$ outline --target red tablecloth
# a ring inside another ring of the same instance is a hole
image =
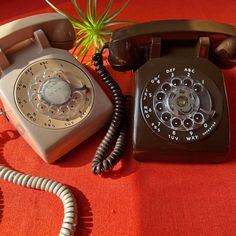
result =
[[[90,162],[97,146],[105,133],[105,129],[101,131],[83,143],[53,165],[49,165],[43,162],[17,133],[12,125],[0,117],[0,163],[7,163],[13,168],[22,172],[54,179],[70,186],[75,194],[78,204],[79,223],[77,228],[76,235],[111,236],[154,236],[180,235],[225,236],[236,235],[236,101],[236,69],[224,72],[230,109],[231,129],[231,146],[228,161],[222,164],[174,164],[152,163],[140,163],[133,160],[126,154],[124,159],[115,171],[105,177],[92,176],[90,168]],[[46,236],[57,235],[63,218],[63,208],[61,202],[55,196],[48,193],[22,188],[0,180],[0,235],[23,236]],[[219,21],[236,25],[236,0],[225,1],[221,0],[208,1],[204,0],[170,0],[166,1],[156,0],[130,0],[128,7],[120,14],[120,19],[127,19],[140,22],[152,20],[182,18],[202,19]],[[7,22],[14,14],[14,18],[31,14],[18,10],[17,4],[9,10],[6,3],[0,3],[0,10],[1,22]],[[129,94],[129,80],[125,80],[126,75],[119,80],[119,73],[114,73],[126,94]],[[62,9],[75,13],[70,9],[70,4],[63,4]],[[34,1],[14,1],[20,4],[34,4]],[[116,0],[113,5],[115,10],[123,1]],[[99,1],[100,11],[108,1]],[[50,11],[45,3],[41,12]],[[5,132],[11,130],[11,134]]]

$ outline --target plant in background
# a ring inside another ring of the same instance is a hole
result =
[[[59,13],[67,18],[71,22],[74,27],[76,31],[77,37],[75,47],[72,53],[78,59],[80,59],[81,63],[83,62],[90,49],[93,48],[94,53],[99,51],[105,42],[109,40],[111,36],[112,32],[110,27],[115,25],[133,23],[128,21],[123,20],[113,21],[114,18],[119,15],[122,10],[127,6],[128,2],[126,2],[118,9],[115,12],[111,13],[110,12],[112,6],[113,0],[110,0],[105,10],[101,15],[102,16],[97,16],[97,0],[87,0],[87,10],[85,14],[78,5],[76,0],[70,0],[74,7],[78,15],[78,19],[72,16],[65,13],[52,4],[49,0],[45,0],[53,9]]]

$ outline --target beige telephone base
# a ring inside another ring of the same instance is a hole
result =
[[[68,44],[75,36],[70,24],[63,18],[57,14],[45,14],[31,17],[30,21],[23,19],[23,23],[33,31],[27,30],[22,25],[17,29],[12,26],[19,25],[19,22],[11,22],[10,28],[6,26],[0,28],[0,44],[0,48],[4,48],[0,53],[0,67],[2,71],[0,79],[0,94],[7,116],[19,132],[44,161],[48,163],[52,163],[103,127],[111,118],[113,110],[112,104],[106,95],[96,82],[82,65],[65,50],[51,47],[50,36],[53,32],[60,35],[65,35],[65,43],[60,39],[59,45],[64,45],[60,48],[65,48]],[[6,37],[11,42],[13,36],[15,45],[8,47]],[[16,34],[19,39],[14,38]],[[56,28],[59,22],[60,27]],[[8,34],[4,33],[8,29]],[[55,34],[54,39],[55,44]]]

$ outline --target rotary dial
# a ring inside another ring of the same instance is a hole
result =
[[[155,112],[160,121],[166,126],[175,130],[179,130],[183,131],[190,130],[198,128],[206,121],[207,121],[214,112],[212,105],[211,97],[206,87],[201,84],[197,81],[186,76],[181,76],[167,79],[164,83],[159,86],[154,94],[153,105],[155,109]]]
[[[146,84],[143,89],[141,97],[141,109],[144,120],[154,133],[162,138],[176,142],[194,142],[204,138],[213,133],[220,121],[223,107],[223,102],[221,93],[214,83],[213,80],[194,68],[187,66],[180,66],[176,67],[170,67],[152,77]]]
[[[89,113],[91,109],[93,100],[93,88],[89,77],[78,67],[66,61],[57,59],[49,59],[47,60],[39,61],[26,68],[17,79],[15,86],[15,100],[19,110],[25,117],[25,118],[38,125],[50,128],[63,128],[74,125],[84,119]]]

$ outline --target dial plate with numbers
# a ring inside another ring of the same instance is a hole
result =
[[[70,127],[82,121],[89,113],[92,107],[94,96],[93,86],[87,75],[78,67],[73,64],[63,60],[57,59],[49,59],[36,62],[27,67],[19,76],[16,81],[14,89],[14,97],[18,108],[24,117],[34,124],[44,127],[53,129]]]
[[[213,97],[220,97],[221,95],[219,90],[211,79],[202,73],[194,68],[186,66],[169,67],[152,77],[146,84],[141,95],[141,107],[143,118],[147,124],[155,134],[165,139],[181,143],[195,142],[204,138],[214,132],[220,121],[220,115],[222,112],[223,103],[214,106]]]

